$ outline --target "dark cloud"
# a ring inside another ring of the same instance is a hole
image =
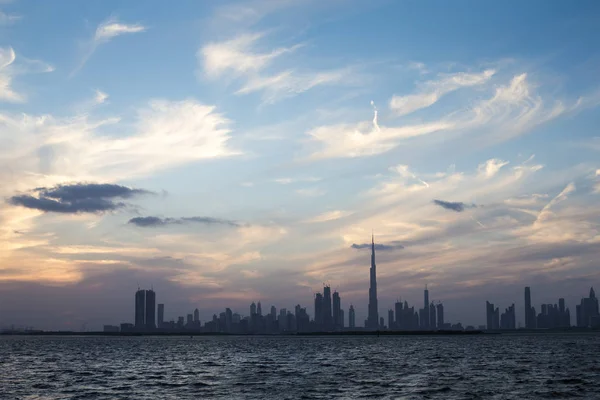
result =
[[[375,244],[375,250],[380,250],[384,251],[389,250],[403,249],[405,247],[399,243],[401,242],[395,241],[391,242],[387,243],[389,244]],[[352,244],[351,248],[358,249],[362,249],[371,248],[371,243],[364,243],[362,244]]]
[[[235,221],[217,218],[207,217],[193,217],[171,218],[164,218],[153,216],[146,217],[136,217],[129,220],[128,223],[133,224],[139,227],[154,227],[170,225],[178,225],[192,223],[211,225],[225,225],[233,227],[238,227],[242,225]]]
[[[10,204],[16,205],[32,209],[37,209],[45,212],[68,213],[99,213],[116,210],[127,206],[129,204],[114,199],[126,199],[138,195],[152,193],[148,191],[140,189],[134,189],[114,184],[104,184],[79,183],[68,185],[60,185],[50,188],[41,187],[33,190],[34,194],[20,195],[13,196],[8,200]]]
[[[462,202],[452,202],[434,199],[433,203],[443,208],[457,212],[461,212],[468,208],[473,208],[477,206],[474,204],[466,204]]]

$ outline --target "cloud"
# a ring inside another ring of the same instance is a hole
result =
[[[296,192],[298,194],[305,197],[318,197],[324,195],[326,192],[324,190],[314,187],[316,188],[311,188],[297,189]]]
[[[76,68],[71,72],[70,77],[74,76],[85,64],[101,44],[106,44],[114,38],[125,34],[140,33],[146,31],[146,27],[140,24],[127,24],[119,22],[117,18],[111,17],[99,25],[96,30],[93,37],[89,41],[84,44],[84,55]]]
[[[242,34],[232,39],[220,42],[212,42],[201,47],[197,53],[197,58],[202,67],[203,74],[210,79],[218,79],[227,74],[233,78],[241,78],[241,86],[235,93],[239,95],[244,95],[261,91],[264,104],[272,104],[282,99],[305,92],[317,86],[325,85],[358,83],[352,68],[344,68],[320,71],[308,70],[300,71],[296,69],[274,70],[267,71],[273,62],[284,55],[293,53],[304,45],[299,43],[289,47],[280,47],[270,50],[259,50],[259,41],[265,37],[265,32]]]
[[[275,49],[269,52],[259,52],[254,49],[258,40],[264,36],[264,33],[247,33],[230,40],[222,42],[212,42],[202,47],[197,54],[199,60],[203,65],[204,70],[209,78],[217,78],[226,72],[231,72],[237,76],[253,72],[257,72],[263,69],[276,58],[284,54],[295,51],[300,45],[285,48],[285,47]]]
[[[479,174],[487,179],[491,178],[499,172],[502,167],[509,164],[509,162],[498,159],[489,159],[484,164],[480,164],[478,168]]]
[[[103,43],[107,42],[113,38],[123,34],[136,33],[144,32],[147,28],[140,24],[125,24],[121,23],[115,18],[111,18],[106,21],[102,23],[98,26],[93,40],[97,43]]]
[[[97,104],[102,104],[108,99],[109,95],[97,89],[96,91],[95,89],[94,103]]]
[[[428,81],[422,84],[418,93],[406,96],[393,96],[389,102],[390,109],[398,115],[405,115],[434,104],[443,96],[462,87],[469,87],[483,84],[489,81],[496,72],[495,70],[486,70],[481,73],[459,73],[442,75],[442,79],[435,81]],[[425,67],[421,63],[420,70]]]
[[[477,207],[473,204],[469,205],[462,202],[451,202],[440,200],[433,200],[433,203],[439,206],[448,210],[456,211],[457,212],[461,212],[465,210],[466,208],[470,208]]]
[[[210,217],[193,217],[171,218],[164,218],[153,216],[149,216],[147,217],[136,217],[129,220],[128,223],[141,227],[154,227],[170,225],[177,225],[193,223],[209,225],[224,225],[234,227],[239,227],[243,225],[235,221]]]
[[[21,19],[21,16],[13,14],[8,14],[0,10],[0,24],[1,26],[5,26],[10,25],[17,21]]]
[[[375,246],[375,250],[379,250],[383,251],[392,250],[404,249],[404,246],[397,241],[393,241],[386,244],[376,243]],[[371,249],[372,244],[370,243],[365,243],[359,244],[353,243],[355,244],[352,244],[351,248],[358,249]]]
[[[336,220],[352,215],[352,212],[345,211],[341,210],[336,210],[332,211],[326,212],[310,219],[306,220],[307,223],[318,223],[331,221]]]
[[[79,183],[68,185],[60,185],[50,188],[37,188],[33,190],[36,196],[32,195],[19,195],[13,196],[9,199],[9,203],[13,205],[20,206],[45,212],[66,213],[100,213],[117,210],[128,206],[128,204],[120,201],[114,201],[115,198],[127,199],[139,195],[151,193],[141,189],[133,189],[123,186],[112,184],[101,184]]]
[[[272,181],[274,182],[283,185],[285,185],[300,182],[317,182],[321,180],[321,178],[315,177],[301,177],[295,178],[285,177],[283,178],[277,178]]]
[[[214,106],[201,104],[192,99],[181,101],[152,100],[147,106],[139,109],[132,122],[120,126],[119,119],[109,117],[103,120],[92,120],[87,113],[65,118],[56,118],[51,115],[7,114],[0,113],[0,128],[5,132],[0,147],[0,161],[2,165],[19,165],[20,171],[13,184],[20,186],[33,181],[23,188],[76,181],[116,181],[147,175],[155,171],[185,164],[194,161],[226,157],[241,154],[227,146],[230,138],[229,120],[215,110]],[[97,130],[115,124],[123,133],[119,136],[109,136],[101,134]]]
[[[9,68],[11,64],[15,61],[16,57],[15,53],[11,46],[7,48],[0,48],[0,100],[12,102],[21,102],[24,100],[23,96],[17,93],[11,88],[12,78]]]
[[[310,159],[367,157],[385,153],[407,142],[419,143],[436,134],[432,141],[448,143],[452,139],[467,136],[478,146],[489,146],[525,133],[562,115],[583,109],[587,102],[580,101],[568,102],[558,100],[555,93],[544,97],[534,91],[542,86],[529,83],[527,73],[513,75],[508,84],[492,86],[485,79],[472,81],[480,83],[484,90],[493,89],[493,96],[482,100],[478,89],[476,100],[466,103],[456,102],[450,105],[453,109],[445,110],[440,114],[434,109],[426,117],[408,122],[397,122],[390,126],[386,124],[374,110],[373,120],[354,123],[340,123],[313,127],[306,132],[311,153]],[[492,168],[488,173],[495,173]],[[496,168],[500,165],[489,165]]]

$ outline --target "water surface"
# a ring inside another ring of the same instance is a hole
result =
[[[342,399],[361,398],[384,399],[548,399],[564,398],[600,399],[600,336],[579,334],[356,337],[143,337],[0,337],[0,399],[191,399],[200,398],[235,399]]]

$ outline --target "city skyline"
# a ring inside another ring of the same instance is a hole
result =
[[[166,2],[96,1],[65,0],[58,2],[0,2],[0,325],[30,325],[45,329],[100,329],[104,323],[131,320],[131,294],[138,288],[154,288],[164,316],[210,318],[215,309],[246,310],[249,303],[260,300],[265,316],[271,303],[292,311],[299,302],[311,312],[313,294],[329,283],[333,321],[334,293],[339,292],[346,321],[353,303],[356,324],[362,327],[371,307],[371,320],[386,319],[400,297],[432,324],[436,302],[443,301],[445,320],[473,325],[486,324],[485,301],[499,309],[499,319],[514,302],[516,322],[524,324],[523,286],[531,286],[537,319],[541,304],[557,304],[559,293],[575,319],[575,308],[590,286],[600,287],[600,139],[597,128],[600,103],[600,35],[594,16],[600,13],[600,3],[532,0],[527,2],[432,2],[273,0],[184,1],[176,6]],[[373,253],[373,281],[369,277],[369,257]]]

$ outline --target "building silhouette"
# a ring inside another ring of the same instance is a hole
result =
[[[353,305],[350,305],[350,307],[348,313],[348,324],[351,329],[355,328],[355,311]]]
[[[535,320],[535,309],[531,305],[531,292],[530,287],[525,287],[525,325],[526,329],[533,329],[536,327]]]
[[[489,330],[496,330],[500,328],[499,308],[493,306],[495,305],[486,300],[486,328]]]
[[[323,289],[323,328],[328,331],[333,329],[332,305],[331,289],[329,285],[325,285]]]
[[[430,320],[429,313],[430,315],[429,293],[428,289],[426,284],[424,291],[424,304],[422,316],[421,321],[421,327],[424,329],[429,329]]]
[[[314,314],[315,330],[318,331],[322,331],[323,329],[324,316],[323,309],[323,296],[320,292],[315,294],[314,305]]]
[[[593,287],[591,287],[588,298],[583,298],[580,303],[580,304],[576,306],[576,311],[577,327],[587,327],[596,328],[600,327],[600,320],[599,303],[594,291]]]
[[[145,324],[146,330],[152,330],[156,329],[156,296],[155,292],[151,289],[152,290],[146,290],[145,297]]]
[[[372,234],[372,253],[371,257],[370,278],[369,298],[368,309],[368,317],[366,323],[366,328],[368,329],[375,330],[379,329],[381,325],[378,314],[377,284],[376,273],[375,250],[374,240],[374,236]]]
[[[511,306],[504,310],[506,311],[500,315],[500,321],[499,325],[500,329],[504,329],[509,330],[516,329],[516,323],[515,306],[513,303]]]
[[[134,321],[135,329],[139,330],[143,330],[145,327],[145,290],[138,289],[135,294],[135,317]]]
[[[157,315],[157,326],[158,328],[162,328],[164,324],[164,304],[158,304]]]
[[[432,330],[435,330],[437,326],[436,308],[433,302],[432,302],[429,307],[429,324],[428,328]]]
[[[388,329],[391,330],[394,328],[395,321],[394,320],[394,310],[390,309],[388,311]]]
[[[445,329],[444,313],[444,309],[443,305],[440,301],[436,306],[437,314],[437,328],[440,329]]]
[[[343,312],[341,308],[341,301],[339,293],[336,291],[334,291],[333,296],[333,308],[332,313],[334,330],[341,330],[343,327]]]

